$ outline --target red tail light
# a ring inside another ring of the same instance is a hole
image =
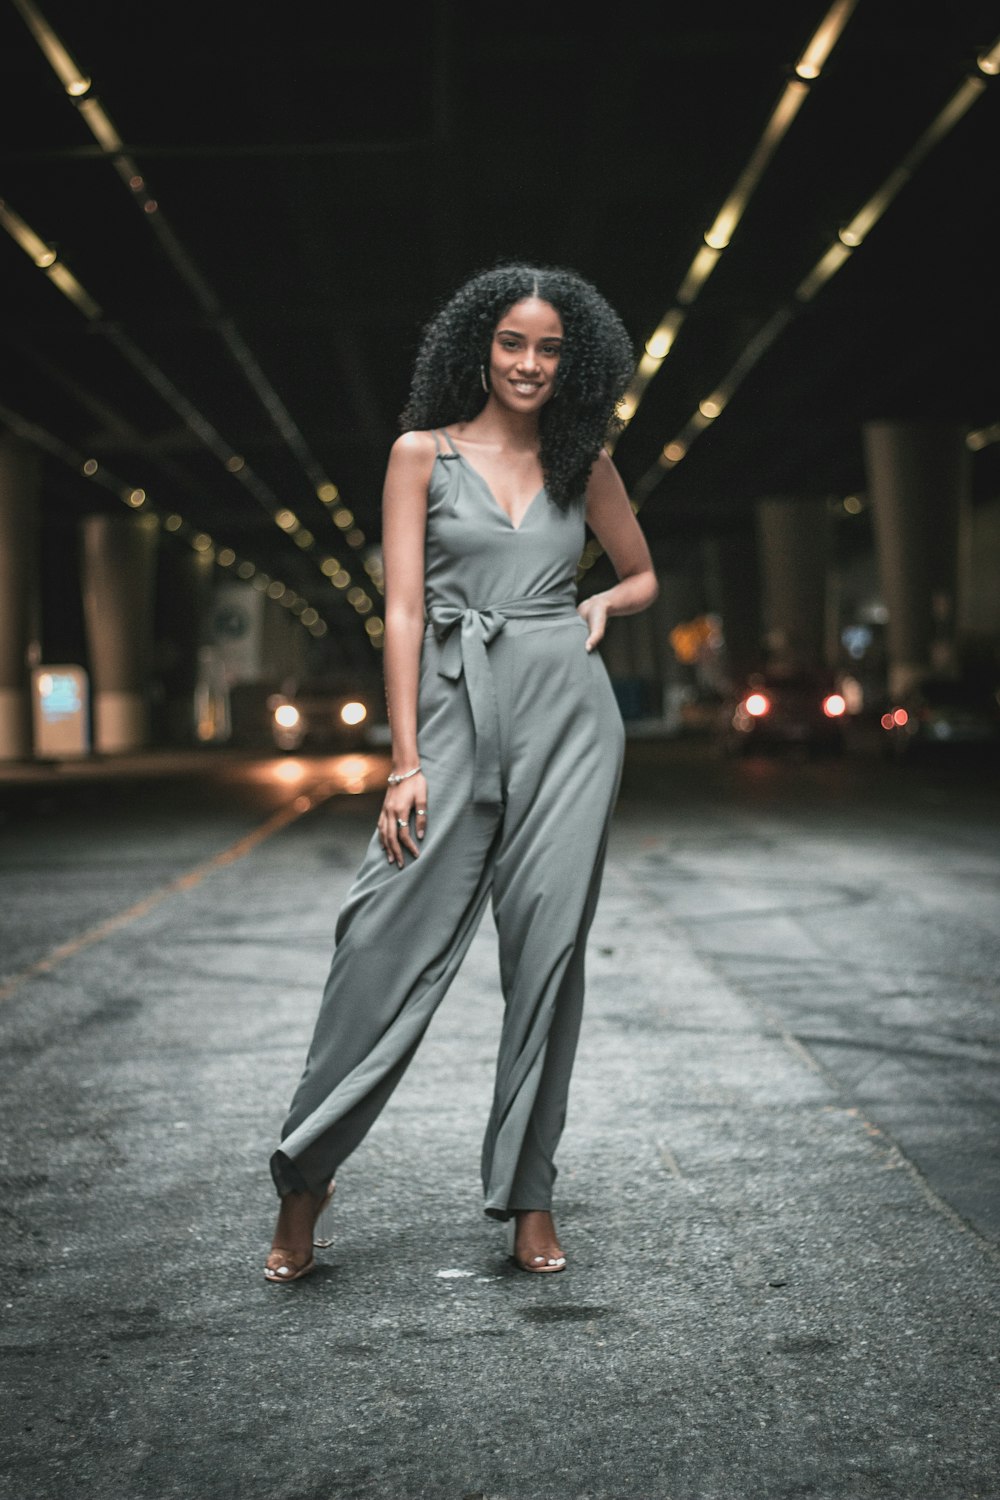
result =
[[[824,714],[828,717],[835,718],[843,715],[846,710],[846,701],[840,693],[832,693],[825,698],[822,705]]]

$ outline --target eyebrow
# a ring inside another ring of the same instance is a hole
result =
[[[513,329],[500,327],[496,331],[496,337],[506,336],[509,337],[524,338],[525,336],[521,331]],[[539,341],[542,342],[563,342],[564,335],[553,334],[547,335],[543,335]]]

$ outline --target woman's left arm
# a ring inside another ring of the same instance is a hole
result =
[[[638,613],[654,602],[659,591],[649,548],[631,506],[622,480],[609,454],[603,449],[590,475],[586,493],[586,521],[608,556],[619,581],[612,587],[583,599],[576,608],[589,627],[586,649],[590,650],[603,638],[608,616]]]

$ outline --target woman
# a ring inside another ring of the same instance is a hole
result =
[[[383,556],[386,587],[384,672],[392,747],[392,771],[376,831],[338,917],[334,955],[306,1064],[270,1165],[282,1204],[264,1276],[283,1285],[312,1272],[315,1223],[333,1191],[333,1173],[366,1134],[400,1078],[458,969],[492,896],[505,1007],[493,1104],[481,1157],[486,1214],[510,1223],[512,1258],[524,1271],[550,1273],[566,1267],[551,1214],[555,1148],[561,1135],[583,999],[585,943],[598,896],[610,819],[620,783],[624,727],[598,646],[609,615],[636,613],[655,600],[657,587],[648,549],[605,444],[634,365],[629,340],[617,315],[592,286],[572,271],[509,264],[477,274],[454,294],[423,332],[407,406],[387,464],[383,502]],[[576,604],[576,574],[587,523],[607,553],[619,582]]]

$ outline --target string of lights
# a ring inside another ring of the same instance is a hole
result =
[[[266,484],[202,414],[120,326],[105,318],[102,308],[51,247],[5,200],[0,199],[0,224],[53,283],[105,337],[184,422],[197,438],[219,459],[226,471],[243,485],[277,525],[303,551],[310,554],[326,580],[363,619],[366,638],[375,649],[381,649],[384,637],[384,621],[373,612],[374,604],[366,589],[355,581],[339,559],[317,545],[315,538],[289,507],[283,506]],[[331,518],[350,545],[358,545],[352,511],[337,503]],[[384,587],[377,553],[363,562],[374,587]]]
[[[619,413],[626,428],[631,422],[652,379],[658,372],[675,343],[688,312],[718,264],[724,250],[728,248],[753,195],[777,149],[788,132],[856,7],[857,0],[835,0],[797,59],[794,69],[795,76],[786,83],[745,165],[715,217],[680,284],[673,303],[646,342]]]
[[[271,420],[305,472],[317,498],[326,508],[342,542],[360,557],[371,589],[385,593],[379,549],[367,547],[365,536],[334,484],[309,448],[299,428],[230,317],[225,316],[220,301],[167,220],[161,206],[95,92],[92,78],[83,72],[33,0],[13,0],[16,7],[69,97],[157,238],[159,246],[192,294]],[[371,596],[323,546],[292,510],[277,501],[243,456],[234,452],[195,408],[119,327],[103,319],[99,308],[52,254],[47,274],[59,286],[61,273],[73,285],[61,287],[87,316],[100,323],[101,330],[126,358],[144,374],[205,444],[268,511],[295,544],[315,559],[322,573],[365,620],[366,637],[376,647],[381,645],[382,631],[369,627],[378,619]]]
[[[271,575],[227,545],[220,546],[214,538],[176,511],[157,507],[143,487],[128,483],[95,458],[86,456],[64,440],[22,414],[0,403],[0,420],[15,434],[43,452],[58,459],[72,471],[117,496],[129,510],[148,516],[166,533],[186,542],[197,553],[210,555],[219,569],[228,570],[290,611],[314,638],[323,638],[329,628],[315,608],[287,584]]]
[[[656,461],[634,486],[633,497],[640,505],[659,482],[665,472],[677,466],[688,453],[692,444],[721,414],[744,379],[784,331],[800,309],[809,303],[855,253],[933,148],[941,142],[986,90],[987,80],[1000,72],[1000,38],[975,61],[981,76],[967,76],[893,170],[840,231],[837,237],[796,287],[790,300],[773,314],[749,342],[735,363],[711,393],[704,397],[681,431],[662,449]]]
[[[894,169],[841,229],[837,237],[796,287],[787,303],[777,309],[751,338],[730,369],[708,395],[704,396],[679,432],[663,446],[655,461],[632,487],[630,502],[635,513],[668,473],[681,463],[698,437],[716,421],[756,364],[778,339],[804,305],[809,304],[864,241],[932,149],[938,145],[982,95],[989,80],[1000,72],[1000,37],[974,61],[979,75],[971,74],[962,81]],[[975,451],[998,439],[991,434],[1000,432],[1000,423],[967,435],[968,446]],[[604,551],[594,537],[590,539],[579,562],[581,574],[592,567]]]

